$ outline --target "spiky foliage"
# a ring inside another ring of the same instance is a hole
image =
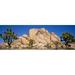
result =
[[[0,39],[1,37],[4,41],[4,42],[8,44],[9,48],[11,48],[11,44],[16,38],[17,40],[17,36],[11,29],[7,29],[6,32],[5,32],[2,34],[0,34]]]
[[[62,33],[62,36],[59,38],[61,38],[61,42],[62,40],[65,44],[67,48],[69,45],[69,43],[71,43],[75,41],[75,37],[71,34],[67,32]]]

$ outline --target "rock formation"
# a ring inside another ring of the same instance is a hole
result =
[[[41,29],[32,29],[29,31],[29,37],[35,41],[34,47],[39,49],[47,49],[47,47],[48,45],[51,45],[51,48],[56,48],[57,43],[59,43],[58,47],[61,47],[61,42],[60,42],[60,38],[54,32],[49,33],[46,29],[42,28]],[[58,42],[56,43],[56,42]],[[60,46],[59,45],[60,45]]]
[[[21,49],[26,48],[29,42],[29,37],[26,35],[24,35],[20,37],[12,43],[11,47],[12,49],[16,48],[17,49]]]
[[[44,46],[48,43],[50,43],[50,35],[47,30],[46,31],[43,27],[42,29],[31,29],[29,32],[29,37],[35,41],[34,47],[40,49],[46,48]]]
[[[18,37],[18,39],[14,41],[11,45],[11,49],[25,49],[29,48],[32,49],[30,48],[35,49],[44,49],[57,48],[58,47],[59,49],[62,45],[60,41],[60,38],[53,32],[49,33],[46,29],[42,28],[40,29],[30,29],[29,31],[29,35],[24,35],[20,37]]]
[[[7,49],[8,48],[8,44],[6,43],[1,43],[0,45],[0,49]]]

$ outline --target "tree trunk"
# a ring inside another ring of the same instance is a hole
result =
[[[8,43],[9,48],[11,48],[11,43]]]

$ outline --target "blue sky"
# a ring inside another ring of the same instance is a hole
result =
[[[18,36],[20,36],[24,34],[28,34],[29,30],[29,29],[34,28],[44,28],[48,30],[50,32],[55,32],[59,37],[62,33],[63,32],[69,32],[75,36],[75,26],[73,25],[0,25],[0,34],[4,32],[4,30],[5,32],[7,28],[11,28]],[[0,39],[0,44],[2,41],[2,39]]]

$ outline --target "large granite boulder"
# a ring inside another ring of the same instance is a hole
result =
[[[24,35],[20,37],[12,43],[11,48],[14,49],[14,48],[19,49],[25,49],[27,46],[29,42],[29,37],[26,35]]]
[[[52,48],[56,48],[57,44],[59,48],[61,46],[60,38],[53,32],[49,33],[46,29],[42,28],[40,29],[30,29],[29,33],[29,37],[35,41],[34,45],[33,45],[36,50],[36,48],[41,49],[48,49],[49,46]],[[58,44],[56,43],[60,43],[60,46]],[[51,45],[52,46],[50,46],[50,45]],[[47,46],[48,46],[48,47],[47,48]]]

